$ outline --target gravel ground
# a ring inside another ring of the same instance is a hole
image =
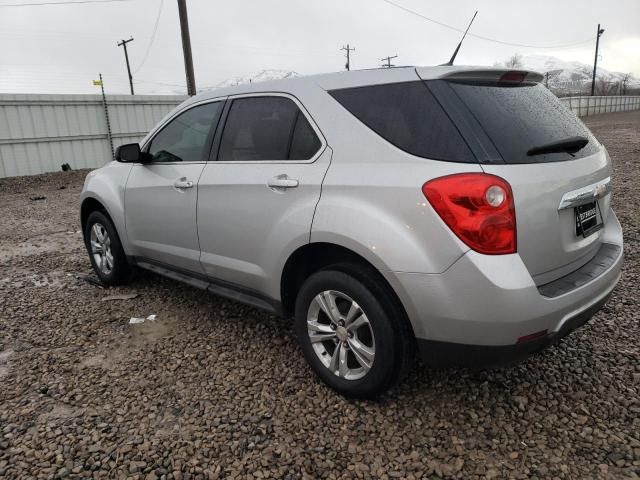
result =
[[[78,227],[78,199],[85,171],[0,180],[0,478],[269,478],[637,478],[640,473],[640,371],[638,269],[640,183],[640,112],[598,116],[587,121],[613,157],[616,173],[615,208],[625,228],[626,260],[624,275],[608,305],[590,323],[564,341],[514,368],[495,371],[431,370],[418,365],[398,389],[377,402],[349,401],[320,385],[301,357],[289,322],[150,274],[143,274],[128,288],[102,289],[77,277],[91,272]],[[158,321],[129,326],[129,317],[156,314]],[[137,292],[136,299],[103,301],[105,296]]]

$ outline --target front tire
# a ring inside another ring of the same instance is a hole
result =
[[[106,214],[100,211],[94,211],[88,217],[85,225],[84,234],[85,243],[94,271],[103,284],[110,286],[123,285],[129,283],[133,274],[133,269],[128,262],[115,228],[113,224]]]
[[[306,359],[321,379],[331,388],[348,397],[373,398],[393,387],[408,368],[412,355],[412,337],[403,312],[390,295],[387,286],[363,267],[349,264],[336,266],[312,274],[304,283],[296,299],[295,316],[296,333]]]

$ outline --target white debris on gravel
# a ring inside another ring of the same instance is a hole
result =
[[[137,317],[131,317],[128,323],[131,324],[141,324],[145,322],[146,321],[154,321],[156,320],[156,316],[157,315],[153,314],[146,317],[147,318]]]
[[[140,295],[137,293],[131,293],[127,294],[122,294],[112,295],[104,297],[101,299],[104,303],[106,301],[123,300],[130,300],[138,297]]]

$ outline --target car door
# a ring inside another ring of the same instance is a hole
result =
[[[142,148],[151,155],[151,162],[134,165],[128,178],[125,194],[125,217],[127,236],[136,256],[193,272],[202,272],[199,260],[200,250],[198,241],[196,215],[197,184],[208,157],[213,136],[224,102],[214,101],[189,107],[168,121]]]
[[[279,298],[279,274],[287,256],[298,247],[308,243],[314,210],[319,199],[322,181],[331,160],[331,150],[312,119],[298,100],[285,94],[255,94],[228,98],[224,126],[216,136],[211,160],[206,166],[199,182],[198,215],[198,232],[201,249],[201,263],[208,276],[274,298]]]

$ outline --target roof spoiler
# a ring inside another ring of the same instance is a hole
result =
[[[494,69],[457,69],[441,74],[439,78],[451,80],[458,80],[472,82],[487,82],[508,83],[512,84],[524,82],[541,82],[543,78],[542,74],[535,72],[524,70]]]

